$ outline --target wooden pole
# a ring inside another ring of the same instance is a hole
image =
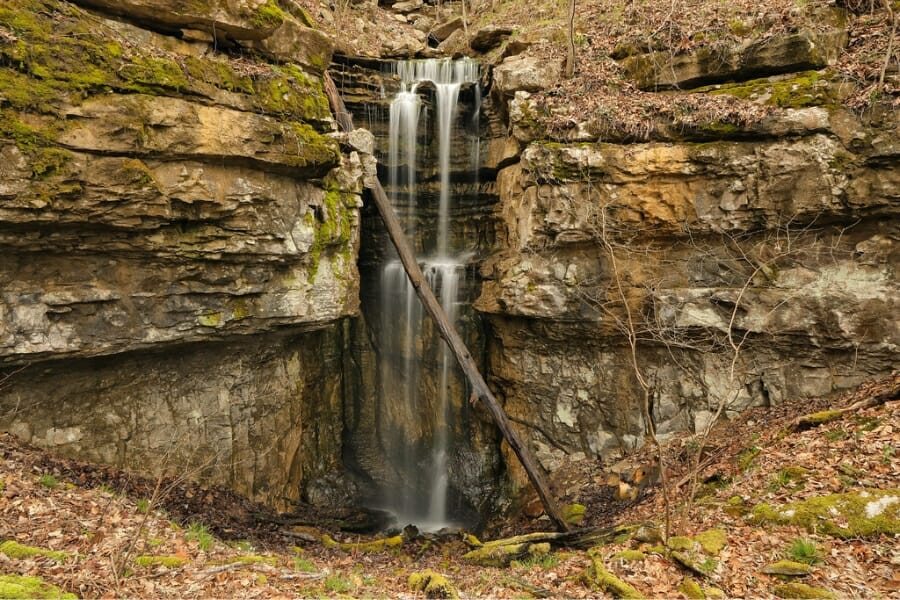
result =
[[[517,432],[511,425],[505,412],[488,387],[468,349],[441,307],[422,272],[389,200],[380,182],[376,179],[370,189],[377,208],[409,279],[425,309],[437,326],[441,336],[448,345],[469,382],[475,397],[482,401],[497,426],[521,463],[542,502],[547,515],[559,530],[568,532],[569,528],[549,490],[549,486],[539,466]],[[340,125],[346,131],[352,130],[352,122],[341,98],[327,72],[325,78],[325,90]]]

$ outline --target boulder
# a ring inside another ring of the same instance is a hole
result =
[[[391,10],[398,13],[407,14],[412,13],[422,8],[424,4],[422,0],[405,0],[391,5]]]
[[[443,42],[455,32],[459,30],[463,29],[463,22],[461,17],[456,17],[441,23],[432,28],[429,34],[430,36],[439,42]]]
[[[750,79],[800,71],[821,69],[833,63],[841,49],[847,44],[848,36],[846,30],[833,30],[823,33],[807,31],[779,35],[751,44],[745,48],[737,47],[715,50],[706,46],[690,53],[672,56],[669,52],[653,52],[627,57],[622,62],[627,76],[635,79],[641,89],[687,89],[732,80],[742,81]]]
[[[498,46],[513,32],[512,28],[492,25],[488,25],[479,29],[470,40],[470,47],[474,50],[481,52],[487,52]]]
[[[535,92],[553,87],[559,80],[562,74],[563,64],[563,59],[546,59],[529,56],[516,56],[505,59],[494,71],[494,82],[497,89],[502,95],[511,98],[518,91]]]

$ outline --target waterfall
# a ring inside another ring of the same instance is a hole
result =
[[[381,409],[380,418],[381,444],[399,483],[384,495],[385,508],[395,513],[399,524],[414,523],[421,529],[436,529],[449,524],[448,505],[452,443],[451,379],[459,376],[455,360],[444,342],[435,335],[425,336],[422,308],[399,260],[391,257],[383,265],[380,278],[382,310],[381,315],[382,346],[379,359]],[[457,143],[456,148],[468,148],[469,157],[452,157],[454,136],[461,134],[457,127],[459,93],[464,84],[478,85],[479,67],[471,60],[416,60],[398,62],[395,69],[402,85],[390,105],[388,161],[388,181],[391,200],[409,235],[421,239],[422,270],[451,322],[458,320],[459,290],[469,252],[452,239],[450,217],[454,202],[451,177],[453,159],[465,158],[464,164],[472,164],[477,173],[478,137],[468,145]],[[434,213],[433,195],[418,194],[417,185],[419,142],[429,116],[418,88],[426,81],[434,87],[434,121],[437,125],[437,216],[433,231],[416,231],[418,218]],[[425,381],[422,363],[426,356],[436,356],[434,384]],[[430,339],[441,348],[426,347]],[[475,92],[480,108],[480,89]]]

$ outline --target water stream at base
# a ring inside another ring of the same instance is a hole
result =
[[[380,425],[387,458],[402,483],[385,494],[385,507],[396,515],[398,524],[415,523],[421,530],[436,530],[452,524],[448,515],[448,501],[452,424],[450,388],[457,367],[454,358],[444,342],[432,335],[440,345],[433,399],[424,397],[422,359],[428,353],[423,335],[423,310],[398,258],[392,258],[383,265],[380,281],[382,300],[382,330],[385,336],[379,364],[381,396],[388,405],[382,412]],[[406,224],[408,236],[413,237],[418,216],[417,171],[417,145],[424,109],[418,88],[424,81],[434,85],[437,129],[439,191],[436,232],[423,232],[422,240],[432,240],[433,248],[425,247],[421,266],[429,284],[435,292],[449,320],[455,323],[458,317],[460,283],[465,279],[466,248],[454,248],[450,236],[452,148],[461,87],[466,84],[478,85],[479,65],[471,60],[435,60],[398,61],[396,68],[402,87],[391,103],[389,129],[389,189],[394,207]],[[419,423],[419,434],[408,430],[410,423]],[[477,172],[479,158],[475,156],[470,163]],[[478,150],[477,138],[468,152]],[[399,190],[403,190],[405,201],[401,203]]]

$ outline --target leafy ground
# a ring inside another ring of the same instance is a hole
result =
[[[342,542],[355,543],[374,539],[308,526],[292,526],[222,489],[203,487],[177,480],[150,481],[112,469],[56,458],[5,435],[0,438],[0,574],[32,576],[78,597],[423,597],[408,586],[409,575],[430,568],[445,575],[463,597],[601,597],[608,594],[584,577],[593,563],[587,552],[562,548],[501,568],[472,565],[462,558],[469,548],[461,536],[405,541],[398,547],[366,552],[364,547],[330,548],[321,542],[325,533]],[[833,401],[788,404],[770,412],[751,411],[713,431],[707,448],[698,455],[699,439],[684,437],[667,446],[672,532],[703,540],[702,531],[722,530],[720,544],[706,542],[707,553],[685,538],[671,537],[669,545],[693,551],[695,571],[678,564],[675,555],[654,542],[621,541],[593,551],[606,569],[649,597],[682,597],[686,577],[714,595],[716,587],[729,596],[768,597],[783,580],[763,572],[766,566],[786,557],[813,564],[799,581],[842,597],[896,597],[900,592],[900,489],[900,424],[896,398],[900,374]],[[584,460],[561,471],[558,480],[570,499],[587,505],[585,524],[653,521],[664,524],[665,502],[658,486],[634,503],[613,504],[618,514],[609,516],[609,492],[600,463]],[[864,531],[863,522],[826,512],[807,527],[756,519],[764,502],[789,515],[786,504],[837,493],[861,493],[882,532]],[[796,434],[786,428],[797,415],[829,406],[843,406],[883,390],[892,389],[895,399],[875,408],[851,412],[836,420]],[[522,519],[494,525],[492,537],[542,529],[547,521]],[[694,456],[700,456],[698,501],[684,503],[689,482],[684,477]],[[826,533],[828,519],[859,530]],[[9,597],[8,578],[0,577],[0,597]],[[315,513],[296,520],[316,522]]]
[[[623,72],[620,60],[626,54],[651,50],[667,52],[674,56],[704,50],[714,55],[724,49],[739,49],[782,33],[828,30],[836,25],[835,6],[847,9],[841,18],[849,33],[848,45],[835,63],[819,73],[845,108],[871,117],[900,108],[900,3],[894,0],[647,0],[624,2],[616,0],[576,0],[575,34],[577,61],[574,77],[533,96],[553,138],[565,139],[576,123],[590,117],[604,121],[606,139],[642,140],[655,137],[654,120],[671,120],[687,127],[712,123],[743,127],[752,125],[783,109],[723,94],[641,91]],[[547,60],[566,56],[567,0],[474,0],[468,12],[470,35],[487,24],[512,28],[514,38],[529,46],[524,52]],[[299,0],[323,29],[334,36],[342,53],[377,57],[385,39],[405,35],[412,27],[395,19],[394,15],[372,4]],[[437,3],[443,12],[438,21],[461,12],[459,3]],[[503,59],[499,49],[477,58],[490,63]],[[473,54],[466,47],[456,47],[453,51]],[[420,12],[433,15],[434,9],[424,8]]]

